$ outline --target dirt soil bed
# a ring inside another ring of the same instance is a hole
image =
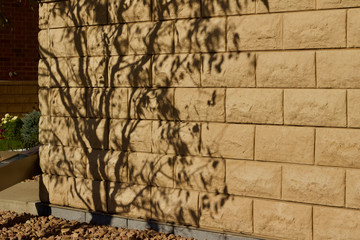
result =
[[[4,240],[7,239],[19,239],[23,240],[32,239],[106,239],[122,239],[126,240],[147,239],[192,239],[194,238],[184,238],[170,234],[159,233],[153,230],[146,230],[142,231],[130,229],[125,229],[113,227],[96,225],[84,223],[80,223],[75,221],[68,221],[51,216],[47,217],[41,217],[28,214],[19,214],[12,212],[0,212],[0,239]]]

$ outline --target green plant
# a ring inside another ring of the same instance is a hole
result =
[[[35,146],[39,143],[38,134],[39,136],[39,120],[42,112],[34,110],[31,113],[25,114],[22,120],[24,124],[21,130],[22,137],[24,145],[24,147],[29,148]]]
[[[23,121],[17,116],[13,116],[9,114],[6,114],[4,118],[1,119],[1,128],[5,130],[2,131],[4,131],[2,136],[6,139],[9,140],[14,140],[21,141],[22,139],[21,133],[21,129],[23,125]]]

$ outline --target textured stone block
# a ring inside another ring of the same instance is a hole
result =
[[[51,50],[51,54],[55,57],[69,57],[86,56],[86,32],[85,28],[81,28],[77,27],[78,28],[71,28],[51,29],[49,32],[50,46]]]
[[[315,0],[304,0],[300,1],[294,0],[265,0],[267,1],[261,0],[256,0],[257,13],[278,12],[296,11],[305,10],[310,10],[315,9]]]
[[[49,173],[49,163],[50,149],[50,145],[41,145],[39,148],[39,164],[41,169],[43,173]]]
[[[134,56],[114,57],[110,58],[109,65],[109,85],[113,87],[151,87],[151,56],[143,56]]]
[[[71,23],[69,13],[69,1],[60,1],[58,2],[53,2],[46,5],[48,5],[49,19],[49,27],[52,28],[57,28],[66,27],[70,26]]]
[[[175,162],[175,184],[177,188],[186,189],[201,190],[211,192],[224,192],[225,188],[225,161],[222,159],[218,159],[194,157],[178,157]]]
[[[360,211],[325,207],[315,206],[313,211],[314,227],[314,239],[334,239],[340,240],[357,239],[360,234],[360,224],[359,226],[360,218]]]
[[[140,54],[163,53],[173,53],[173,35],[174,29],[173,22],[169,21],[165,21],[156,23],[152,22],[138,23],[129,24],[129,54]]]
[[[308,166],[283,166],[282,193],[282,198],[286,200],[290,200],[304,202],[319,204],[338,206],[344,206],[345,175],[345,171],[342,169],[328,168]]]
[[[215,123],[203,123],[201,132],[202,136],[201,138],[202,144],[202,155],[206,156],[226,158],[249,159],[253,160],[254,144],[254,137],[255,127],[250,125],[227,124]]]
[[[256,69],[256,77],[257,87],[273,87],[298,88],[315,87],[315,53],[307,51],[305,52],[279,52],[261,53],[257,54]]]
[[[156,86],[165,87],[200,87],[200,73],[201,65],[200,54],[176,54],[174,55],[160,55],[154,56],[153,61],[153,66],[152,70],[153,82]]]
[[[46,59],[41,59],[39,60],[38,69],[38,83],[39,87],[49,87],[50,85],[50,61]]]
[[[347,43],[348,47],[360,47],[360,9],[349,9],[347,15]],[[357,6],[360,6],[360,3],[357,3]]]
[[[272,126],[256,126],[255,147],[255,160],[259,160],[281,162],[299,163],[306,164],[314,164],[314,147],[315,129],[313,128],[294,127]]]
[[[200,218],[199,223],[200,227],[211,228],[236,232],[252,233],[252,213],[253,205],[251,199],[228,195],[216,194],[201,193],[200,198]]]
[[[151,194],[152,204],[152,213],[151,218],[157,220],[162,221],[171,222],[189,225],[196,225],[198,222],[198,201],[199,193],[194,191],[184,190],[179,189],[161,188],[152,188]]]
[[[346,173],[346,207],[353,208],[360,208],[360,170],[347,170]]]
[[[116,55],[122,55],[128,53],[128,26],[123,24],[121,25],[114,25],[98,26],[88,27],[87,34],[87,41],[88,55],[91,56]]]
[[[49,189],[48,187],[49,202],[52,204],[63,206],[68,206],[68,193],[67,195],[70,186],[69,179],[67,176],[63,176],[49,175]]]
[[[251,53],[225,53],[223,54],[219,53],[217,54],[203,54],[201,60],[202,64],[202,68],[201,75],[202,86],[207,87],[255,87],[255,67],[256,63],[255,54]]]
[[[283,90],[273,89],[269,90],[265,89],[242,89],[228,88],[226,95],[226,118],[228,122],[253,123],[258,123],[283,124],[283,108],[282,104],[283,98]]]
[[[115,23],[132,22],[147,21],[151,21],[151,10],[152,0],[142,0],[124,1],[112,0],[108,0],[108,19],[109,23]]]
[[[68,196],[68,206],[76,208],[84,209],[88,210],[101,212],[105,212],[107,208],[107,201],[106,182],[94,181],[88,179],[74,178],[68,178],[69,187],[66,192]]]
[[[318,87],[325,88],[360,88],[360,50],[350,50],[346,51],[340,50],[342,51],[319,51],[317,54],[317,81]]]
[[[360,90],[348,90],[347,93],[348,115],[348,126],[351,127],[360,127]]]
[[[58,88],[63,87],[69,88],[70,87],[83,87],[90,86],[89,82],[89,78],[87,73],[88,63],[88,58],[52,58],[50,61],[51,66],[50,71],[51,69],[50,82],[50,87],[54,87]]]
[[[356,0],[348,0],[344,1],[334,0],[318,0],[317,3],[317,5],[318,9],[327,8],[335,8],[352,7],[356,7],[360,6],[360,2]]]
[[[129,94],[129,102],[130,114],[131,118],[136,119],[152,119],[173,120],[177,111],[174,106],[174,89],[168,88],[150,89],[144,88],[141,88],[133,90]]]
[[[42,174],[40,175],[39,186],[39,200],[43,203],[49,203],[49,182],[50,176],[46,174]],[[38,214],[40,215],[41,213],[39,212]]]
[[[310,12],[290,13],[284,14],[284,25],[283,30],[284,40],[283,44],[285,49],[314,48],[327,48],[346,47],[346,10],[335,10],[333,11]]]
[[[40,5],[39,3],[39,29],[46,29],[48,27],[49,17],[50,15],[48,9],[48,4],[41,3]]]
[[[155,0],[153,4],[154,4],[154,17],[156,20],[161,19],[159,20],[166,19],[189,18],[199,17],[201,16],[200,3],[201,0],[169,0],[171,1],[165,0]]]
[[[86,90],[83,88],[53,88],[50,92],[51,114],[51,116],[65,116],[82,117],[86,117]]]
[[[175,52],[179,53],[182,52],[214,52],[225,51],[225,18],[211,18],[207,19],[194,19],[180,20],[175,23]]]
[[[119,120],[112,119],[110,122],[110,132],[109,136],[110,142],[110,149],[117,150],[121,150],[128,151],[126,150],[134,151],[147,152],[151,152],[151,129],[152,121],[145,121],[135,120],[131,121]]]
[[[282,16],[278,14],[274,14],[270,15],[264,15],[242,16],[236,16],[228,18],[227,32],[227,37],[228,49],[226,49],[230,51],[245,50],[280,49],[282,46],[282,36],[281,32],[282,24]]]
[[[124,118],[128,117],[128,109],[130,104],[128,98],[128,91],[127,89],[117,88],[110,88],[108,94],[109,92],[109,103],[110,109],[109,113],[111,118]],[[106,103],[108,101],[105,101],[105,105]]]
[[[254,233],[269,236],[280,238],[295,239],[301,239],[312,240],[312,207],[307,205],[298,204],[281,202],[270,201],[260,200],[254,200]]]
[[[226,160],[226,183],[228,190],[229,194],[235,194],[239,195],[260,197],[275,198],[280,198],[281,194],[281,165],[255,162],[236,160]]]
[[[51,145],[65,146],[69,146],[70,135],[69,133],[70,123],[69,118],[61,117],[51,117],[51,126],[52,136],[50,140]]]
[[[202,6],[203,8],[202,15],[207,17],[210,16],[236,15],[244,14],[248,14],[255,13],[255,1],[239,0],[233,1],[211,0],[202,0]]]
[[[154,121],[152,125],[152,151],[156,153],[168,154],[172,154],[185,156],[190,155],[200,155],[200,123],[180,122],[176,122]]]
[[[360,154],[359,150],[360,146],[360,129],[342,129],[318,128],[316,131],[316,145],[315,158],[318,165],[332,166],[347,167],[353,167],[360,168]]]
[[[46,116],[50,115],[51,104],[50,97],[50,90],[47,88],[40,88],[38,91],[39,107],[40,112],[41,110],[42,115]]]
[[[328,90],[312,89],[310,90],[284,90],[284,120],[285,124],[302,125],[329,126],[335,126],[342,127],[346,126],[346,90]]]
[[[49,144],[51,140],[52,136],[52,125],[49,116],[41,116],[39,120],[39,143],[44,144]]]
[[[108,79],[108,58],[104,57],[90,57],[92,58],[88,58],[88,62],[87,75],[89,77],[88,82],[88,86],[95,87],[104,87],[109,86]]]
[[[86,156],[88,162],[87,167],[87,178],[99,181],[106,180],[104,181],[121,182],[128,182],[128,154],[125,152],[116,151],[98,150],[89,150]]]
[[[112,182],[108,182],[108,213],[115,213],[119,215],[124,216],[135,218],[142,218],[146,219],[151,217],[151,200],[150,191],[149,187],[145,186],[130,184],[121,184]]]
[[[49,31],[47,30],[40,30],[38,34],[38,36],[39,52],[40,58],[46,58],[50,56],[51,55],[50,51],[49,38]]]
[[[216,89],[210,88],[198,88],[194,89],[184,88],[176,88],[175,91],[175,107],[177,110],[178,116],[180,120],[211,121],[225,121],[225,103],[224,105],[225,97],[225,90],[220,88]]]
[[[175,156],[168,156],[160,155],[145,153],[130,153],[128,161],[129,171],[129,181],[133,183],[145,185],[159,186],[172,188],[174,185],[174,168]]]

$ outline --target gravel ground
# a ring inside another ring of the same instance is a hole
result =
[[[116,228],[117,227],[102,226],[84,223],[80,223],[75,221],[68,221],[51,216],[47,217],[40,217],[27,214],[18,214],[14,212],[0,212],[0,240],[8,240],[46,239],[122,239],[126,240],[147,239],[147,240],[154,239],[174,239],[178,240],[183,239],[193,240],[193,238],[183,238],[169,234],[160,233],[152,230],[138,231],[139,230]]]

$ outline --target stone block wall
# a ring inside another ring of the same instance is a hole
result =
[[[99,212],[105,212],[133,218],[141,218],[209,229],[277,239],[358,239],[360,231],[360,48],[360,1],[316,0],[108,0],[86,1],[69,0],[65,1],[43,1],[40,7],[40,30],[39,95],[42,115],[40,125],[42,181],[41,201]]]

